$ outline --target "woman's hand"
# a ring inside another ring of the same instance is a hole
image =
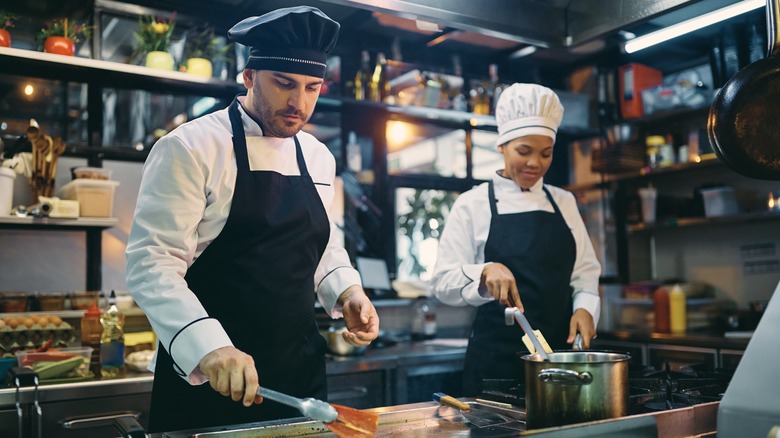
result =
[[[574,343],[576,335],[578,332],[582,339],[583,349],[587,349],[590,348],[590,340],[595,337],[596,333],[595,327],[592,315],[586,310],[582,308],[575,309],[575,311],[570,320],[570,330],[568,338],[566,342],[570,344]]]
[[[524,311],[520,298],[516,281],[511,271],[503,264],[494,262],[486,265],[482,272],[480,288],[484,286],[493,297],[503,305],[510,307],[517,307],[520,311]]]
[[[345,324],[348,330],[344,331],[342,335],[345,341],[354,346],[365,346],[370,344],[378,336],[379,320],[377,313],[373,305],[360,285],[355,285],[351,286],[340,295],[337,302],[342,306]]]

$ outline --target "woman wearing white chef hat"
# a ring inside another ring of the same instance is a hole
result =
[[[523,379],[523,367],[518,358],[523,349],[522,330],[518,325],[506,326],[503,311],[508,306],[515,306],[522,310],[533,328],[540,330],[553,349],[569,349],[577,334],[581,335],[584,347],[588,348],[594,335],[600,307],[598,284],[601,269],[573,196],[569,191],[543,184],[543,177],[551,165],[556,135],[564,110],[557,95],[550,89],[539,85],[516,83],[501,93],[496,110],[499,134],[498,149],[504,158],[504,169],[498,170],[491,180],[459,195],[448,217],[439,244],[438,258],[433,275],[433,294],[444,303],[456,306],[470,305],[479,306],[471,333],[465,362],[463,395],[479,395],[483,379]]]

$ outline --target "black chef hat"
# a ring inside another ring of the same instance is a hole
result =
[[[228,32],[228,36],[234,41],[250,47],[249,57],[246,68],[278,71],[320,77],[325,76],[327,55],[335,47],[340,25],[317,8],[306,6],[279,9],[260,16],[246,18],[232,27]]]

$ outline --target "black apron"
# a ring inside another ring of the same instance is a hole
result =
[[[501,262],[511,271],[515,278],[524,309],[524,314],[533,328],[540,330],[553,349],[565,349],[572,312],[572,297],[571,276],[576,257],[576,245],[574,238],[557,205],[547,189],[543,188],[548,199],[554,208],[554,212],[538,211],[499,215],[497,211],[493,182],[489,183],[489,200],[492,215],[489,233],[485,248],[485,262]],[[505,307],[495,300],[479,307],[472,327],[464,365],[464,384],[463,391],[465,396],[477,396],[482,392],[482,379],[517,379],[522,383],[524,366],[519,356],[529,353],[522,341],[523,331],[517,323],[507,327],[504,317]]]
[[[299,141],[294,137],[300,176],[285,176],[273,171],[250,171],[245,135],[236,98],[229,108],[237,170],[235,189],[228,218],[222,231],[188,270],[185,278],[190,289],[195,293],[209,315],[220,321],[236,348],[254,357],[260,385],[295,396],[327,399],[324,353],[327,345],[317,329],[314,312],[314,272],[328,242],[329,222],[325,209],[307,169]],[[209,384],[193,386],[186,382],[164,346],[159,345],[151,404],[150,431],[160,432],[253,422],[301,416],[298,411],[268,400],[248,408],[213,390]]]

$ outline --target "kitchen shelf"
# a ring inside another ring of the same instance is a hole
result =
[[[604,180],[599,182],[570,185],[565,187],[566,190],[573,192],[582,192],[586,191],[613,188],[615,183],[620,182],[640,181],[651,180],[656,177],[663,177],[680,173],[684,173],[717,167],[725,167],[725,164],[714,156],[708,157],[697,163],[695,162],[675,164],[670,166],[654,168],[643,168],[639,171],[616,174],[610,174],[604,178]]]
[[[718,225],[778,220],[780,217],[780,212],[765,211],[767,212],[756,212],[717,217],[703,217],[681,218],[663,221],[653,225],[643,224],[634,224],[627,227],[629,233],[634,233],[664,229],[670,229],[701,226],[712,225]]]
[[[118,218],[77,218],[73,219],[6,216],[0,216],[0,229],[23,229],[53,231],[78,231],[86,233],[86,290],[102,290],[102,230],[115,226],[118,222]]]
[[[87,218],[83,217],[77,218],[65,218],[35,217],[29,216],[25,217],[13,216],[0,216],[0,229],[4,228],[29,229],[52,229],[78,231],[84,230],[103,229],[112,227],[118,224],[118,218]]]
[[[182,93],[218,97],[231,97],[245,88],[237,82],[225,81],[215,78],[207,78],[180,72],[159,70],[141,66],[120,63],[73,56],[66,56],[28,50],[0,47],[0,72],[4,73],[67,81],[89,83],[114,88],[142,89],[167,93]]]

